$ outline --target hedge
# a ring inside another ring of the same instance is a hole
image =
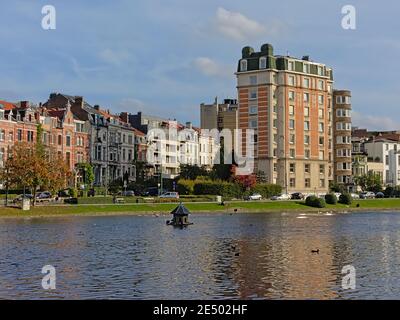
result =
[[[243,195],[243,191],[240,185],[228,182],[222,181],[205,181],[203,182],[195,182],[194,187],[194,194],[199,195],[219,195],[228,198],[239,198]]]
[[[305,202],[307,206],[309,206],[319,208],[324,208],[326,205],[325,200],[321,198],[319,198],[315,196],[311,196],[307,197]]]
[[[346,193],[342,194],[341,194],[339,198],[339,203],[349,205],[351,205],[352,201],[352,198],[350,194]]]
[[[326,194],[325,196],[325,200],[327,204],[329,204],[336,205],[338,200],[335,194],[331,193],[330,194]]]

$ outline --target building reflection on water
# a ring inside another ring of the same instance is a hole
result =
[[[139,299],[335,299],[370,298],[400,298],[400,215],[393,213],[358,213],[356,214],[329,216],[319,215],[278,214],[192,215],[194,225],[182,230],[165,225],[163,218],[151,217],[100,217],[45,219],[0,219],[0,298],[48,298],[91,299],[106,298]],[[41,268],[47,264],[55,265],[57,272],[57,290],[49,292],[41,289]],[[357,275],[356,290],[345,290],[341,288],[343,266],[351,264],[356,268]],[[319,254],[311,253],[318,248]]]

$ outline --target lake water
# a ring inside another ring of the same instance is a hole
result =
[[[166,217],[142,216],[82,217],[22,219],[0,219],[0,298],[23,299],[63,298],[74,299],[250,299],[369,299],[400,298],[400,213],[359,213],[328,215],[301,215],[296,213],[258,214],[192,214],[191,219],[194,224],[186,229],[177,229],[165,224]],[[56,269],[56,290],[45,291],[41,285],[42,277],[41,270],[44,265],[53,265]],[[342,268],[346,265],[353,265],[356,269],[356,290],[342,290]],[[319,249],[319,254],[311,254],[313,249]]]

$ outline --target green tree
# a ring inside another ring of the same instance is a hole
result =
[[[203,167],[200,167],[196,165],[182,164],[180,166],[180,178],[188,180],[195,180],[197,177],[202,176],[206,176],[208,175],[208,171]]]
[[[363,191],[369,191],[378,192],[382,191],[382,184],[380,175],[371,171],[366,174],[359,176],[355,177],[354,180],[357,185],[360,186]]]

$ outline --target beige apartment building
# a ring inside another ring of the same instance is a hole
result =
[[[333,140],[334,148],[333,154],[334,160],[334,181],[343,186],[350,191],[355,191],[355,188],[352,173],[352,132],[351,109],[351,92],[347,90],[334,90],[333,95],[333,118],[334,142]]]
[[[217,97],[213,104],[206,105],[204,103],[200,105],[201,129],[209,129],[207,130],[217,129],[220,131],[224,129],[229,129],[233,132],[234,130],[238,128],[238,107],[236,99],[225,99],[223,103],[218,103]]]
[[[242,49],[242,58],[238,61],[237,82],[239,113],[239,129],[255,129],[255,134],[253,139],[255,164],[254,171],[265,176],[268,183],[277,183],[283,186],[285,192],[325,193],[329,188],[329,181],[333,179],[332,158],[332,133],[332,98],[333,78],[332,69],[321,63],[311,61],[307,55],[300,59],[289,56],[274,55],[272,44],[263,44],[259,53],[249,46]],[[246,136],[243,132],[242,145],[246,146]]]

